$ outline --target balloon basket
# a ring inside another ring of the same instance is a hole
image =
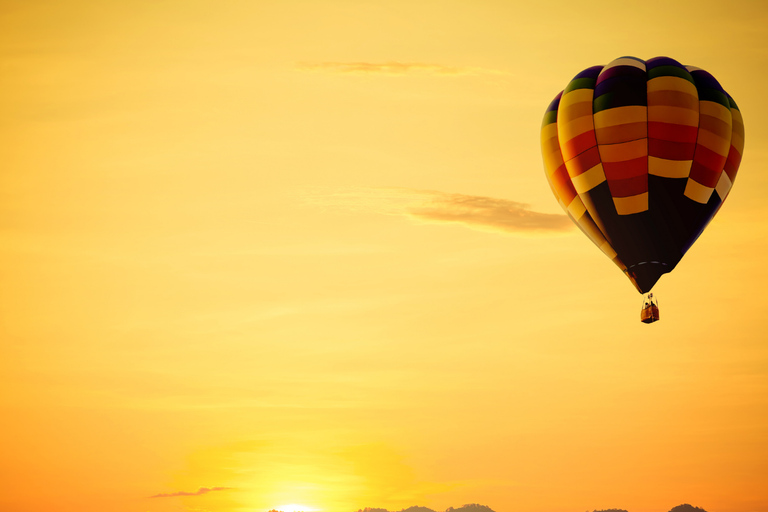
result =
[[[641,311],[641,322],[648,324],[658,321],[660,319],[659,312],[658,301],[651,292],[648,297],[644,297],[642,310]]]

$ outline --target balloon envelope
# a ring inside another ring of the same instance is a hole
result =
[[[713,76],[701,69],[683,65],[671,58],[658,57],[645,61],[632,57],[621,57],[604,66],[590,67],[575,76],[549,106],[543,120],[541,135],[546,174],[553,192],[568,215],[597,246],[622,269],[641,294],[648,292],[663,274],[671,271],[717,212],[730,191],[736,177],[744,146],[744,124],[738,106]]]

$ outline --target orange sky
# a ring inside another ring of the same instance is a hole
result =
[[[328,512],[421,505],[440,510],[476,501],[501,512],[567,512],[618,507],[634,512],[663,512],[686,501],[712,512],[754,512],[768,509],[768,348],[765,331],[768,233],[767,127],[768,8],[760,1],[615,3],[451,1],[2,1],[0,5],[0,332],[0,471],[2,512],[260,512],[293,504]],[[677,268],[656,285],[663,321],[647,327],[638,321],[641,298],[617,268],[564,219],[545,179],[538,139],[541,116],[552,98],[578,71],[622,56],[667,56],[712,72],[737,102],[746,120],[746,149],[738,178],[725,206]]]

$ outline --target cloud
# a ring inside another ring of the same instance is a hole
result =
[[[427,221],[438,222],[457,223],[476,228],[483,228],[506,232],[555,231],[563,231],[572,229],[572,223],[565,215],[541,213],[530,210],[529,205],[504,199],[458,194],[435,193],[431,202],[422,206],[409,209],[408,214],[416,218]]]
[[[150,498],[164,498],[169,497],[192,496],[197,496],[206,494],[210,492],[228,490],[233,488],[227,487],[214,487],[210,488],[202,487],[196,491],[192,492],[185,491],[181,491],[172,493],[163,493],[150,496]]]
[[[302,71],[336,73],[343,74],[364,74],[403,75],[415,73],[449,76],[493,74],[494,75],[505,75],[510,74],[505,71],[480,67],[448,66],[438,64],[389,62],[382,63],[360,62],[305,62],[296,64],[296,69]]]
[[[371,188],[346,190],[324,195],[315,195],[310,201],[324,206],[348,208],[356,210],[364,210],[391,215],[402,215],[424,223],[447,223],[460,224],[473,229],[506,233],[550,233],[571,231],[573,225],[566,215],[535,212],[527,204],[505,199],[428,190],[417,190],[401,188]]]

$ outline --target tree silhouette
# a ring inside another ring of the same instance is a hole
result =
[[[683,504],[675,507],[670,510],[670,512],[706,512],[703,508],[695,507],[689,504]]]
[[[495,512],[489,507],[484,505],[474,504],[466,504],[458,508],[450,507],[444,512]]]
[[[466,504],[458,508],[450,507],[444,512],[496,512],[488,506],[477,504]],[[413,506],[403,509],[398,512],[437,512],[432,509],[420,506]],[[388,510],[381,508],[373,508],[368,507],[360,509],[356,512],[389,512]],[[626,512],[625,510],[620,512]]]

